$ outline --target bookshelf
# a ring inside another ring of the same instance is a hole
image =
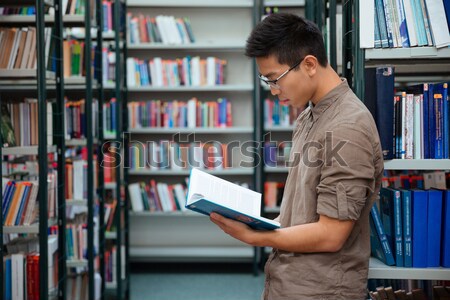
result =
[[[37,133],[39,142],[36,146],[22,147],[0,148],[0,155],[3,159],[12,156],[33,156],[38,164],[37,171],[39,190],[36,200],[38,204],[39,213],[38,218],[40,222],[29,225],[11,226],[0,226],[0,233],[2,240],[2,247],[0,247],[0,257],[2,262],[7,253],[3,252],[5,248],[3,243],[9,234],[23,234],[31,236],[38,236],[39,253],[38,266],[40,273],[38,285],[40,289],[33,295],[40,299],[56,298],[56,295],[64,295],[65,289],[65,274],[60,271],[57,275],[57,281],[54,286],[50,286],[48,273],[50,264],[58,264],[60,269],[66,264],[62,261],[51,261],[53,249],[48,249],[54,246],[55,238],[49,238],[48,231],[51,226],[60,225],[64,218],[60,211],[53,210],[54,216],[49,218],[49,200],[50,194],[60,196],[61,187],[49,190],[50,186],[47,177],[50,171],[49,164],[54,162],[58,164],[57,171],[62,167],[59,158],[50,159],[48,154],[62,150],[57,142],[47,146],[47,88],[48,80],[58,78],[62,73],[47,72],[45,62],[45,21],[44,12],[46,5],[55,6],[54,38],[61,39],[61,33],[58,29],[61,25],[58,15],[59,0],[46,1],[2,1],[1,6],[14,6],[31,5],[36,7],[36,16],[25,22],[36,30],[36,69],[30,70],[1,70],[0,93],[0,105],[7,105],[1,101],[6,94],[13,99],[21,96],[21,87],[11,87],[9,82],[4,81],[5,78],[12,78],[16,81],[28,80],[32,78],[31,82],[33,97],[37,97],[37,112],[35,124],[39,129]],[[0,25],[4,27],[16,27],[21,25],[22,19],[17,23],[14,19],[1,18]],[[3,279],[0,283],[0,296],[3,300],[6,289]],[[58,244],[64,241],[64,232],[59,233],[57,239]],[[53,82],[58,90],[64,89],[62,83]],[[61,114],[60,106],[56,106],[54,111],[55,115]],[[4,263],[0,267],[0,272],[5,275]],[[61,65],[61,60],[57,60],[56,64],[57,70]],[[0,178],[10,174],[3,174],[0,169]],[[58,197],[58,204],[61,208],[62,201]],[[64,251],[60,250],[59,255],[64,256]],[[0,214],[0,223],[5,222]],[[62,54],[55,49],[56,56]],[[3,196],[2,186],[0,190]],[[57,101],[62,99],[57,97]]]
[[[379,49],[368,47],[365,37],[365,28],[370,28],[372,20],[358,17],[367,15],[366,3],[357,0],[349,9],[353,8],[354,12],[353,18],[358,21],[354,24],[356,30],[350,36],[354,41],[356,46],[352,54],[346,60],[354,65],[354,70],[348,74],[353,76],[355,81],[354,90],[361,99],[364,95],[365,83],[364,72],[366,67],[371,66],[387,65],[395,67],[395,86],[410,85],[427,82],[437,82],[448,81],[450,54],[448,46],[439,49],[433,46],[402,48],[387,48]],[[441,267],[435,268],[406,268],[386,265],[378,259],[371,257],[369,265],[369,279],[423,280],[433,281],[450,280],[450,269]],[[450,169],[450,159],[393,159],[384,161],[385,170],[446,171]]]
[[[140,14],[153,18],[159,15],[168,15],[177,18],[189,18],[195,42],[182,44],[142,43],[132,43],[131,25],[128,29],[127,49],[127,58],[150,59],[157,57],[164,59],[174,59],[189,56],[204,59],[211,56],[226,60],[224,84],[192,86],[187,85],[169,86],[146,85],[142,86],[127,85],[128,100],[147,101],[151,99],[161,99],[164,103],[176,99],[180,102],[186,102],[195,96],[199,102],[214,101],[221,96],[231,102],[233,120],[232,125],[224,128],[203,126],[194,128],[177,127],[173,128],[157,127],[128,128],[129,141],[150,141],[171,140],[174,135],[188,136],[195,133],[195,140],[203,141],[216,140],[222,143],[229,143],[234,140],[241,141],[252,140],[255,132],[254,125],[254,99],[255,87],[253,62],[244,56],[245,41],[254,24],[253,18],[257,1],[249,0],[214,1],[197,0],[193,1],[127,0],[127,13],[134,17]],[[168,212],[130,212],[130,249],[131,261],[175,261],[230,260],[241,259],[252,261],[254,257],[254,249],[229,238],[218,231],[208,218],[180,211]],[[183,182],[190,173],[189,169],[138,169],[126,169],[130,183],[155,179],[158,182],[171,184]],[[253,186],[255,171],[251,168],[242,168],[234,167],[207,171],[212,174],[234,181],[246,182]],[[202,236],[195,235],[201,229]],[[203,230],[207,231],[207,236],[203,236]],[[185,236],[180,240],[179,235]],[[235,250],[227,252],[230,248]],[[133,76],[127,73],[127,77]]]

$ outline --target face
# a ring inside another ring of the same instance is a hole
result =
[[[281,102],[290,104],[295,107],[302,107],[306,105],[312,97],[315,86],[310,66],[308,64],[310,57],[308,56],[300,63],[299,68],[293,69],[277,81],[278,88],[270,87],[272,95],[277,96]],[[256,58],[256,61],[260,74],[271,80],[275,80],[281,75],[293,66],[283,64],[279,64],[277,59],[274,55],[267,57],[260,57]]]

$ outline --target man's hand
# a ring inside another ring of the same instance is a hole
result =
[[[227,218],[220,215],[216,213],[210,213],[210,220],[221,228],[224,232],[233,237],[243,242],[254,246],[258,246],[257,241],[258,232],[252,229],[244,223]]]

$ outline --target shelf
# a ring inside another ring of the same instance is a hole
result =
[[[305,0],[265,0],[264,2],[264,6],[287,7],[304,7],[305,5]]]
[[[246,85],[226,85],[204,86],[191,86],[169,87],[155,87],[151,86],[135,87],[128,87],[128,92],[197,92],[220,91],[230,91],[234,92],[239,91],[252,91],[253,89],[252,84]]]
[[[65,140],[65,145],[68,146],[86,146],[87,144],[87,139],[71,139],[69,140]],[[95,138],[93,141],[93,144],[97,144],[98,142],[99,141]]]
[[[151,247],[153,248],[145,247],[130,247],[130,256],[132,260],[137,260],[142,259],[147,260],[152,258],[156,258],[160,259],[163,258],[176,261],[180,258],[189,259],[198,258],[207,260],[209,258],[227,258],[235,260],[237,258],[243,258],[252,259],[254,254],[253,247],[248,246],[248,247],[242,246],[244,247]]]
[[[384,162],[384,169],[387,170],[450,170],[450,159],[417,159],[419,160],[413,159],[395,159],[393,160],[388,160]]]
[[[164,212],[160,211],[156,212],[145,211],[139,212],[130,211],[128,215],[135,217],[205,217],[207,216],[197,213],[195,213],[191,211],[180,211]]]
[[[39,232],[39,223],[33,223],[35,224],[24,226],[26,225],[14,226],[3,226],[3,234],[38,234]],[[50,219],[49,221],[48,219],[48,227],[55,225],[58,222],[54,219]]]
[[[118,186],[117,185],[115,182],[111,182],[109,183],[105,183],[104,186],[105,189],[114,189]]]
[[[207,8],[214,7],[227,7],[232,8],[249,7],[247,8],[253,7],[253,0],[235,0],[221,1],[199,0],[193,0],[189,1],[181,0],[153,0],[149,1],[143,0],[127,0],[127,7],[203,7]]]
[[[109,133],[104,134],[106,133],[104,133],[103,139],[106,140],[112,140],[116,139],[116,134],[114,133],[115,134]]]
[[[269,173],[288,173],[289,169],[288,167],[266,167],[268,166],[264,167],[264,172]]]
[[[142,128],[128,129],[129,133],[140,134],[174,134],[178,133],[183,134],[197,133],[198,134],[242,134],[253,133],[253,127],[242,127],[214,128],[184,128],[178,127],[176,128]]]
[[[66,260],[66,267],[69,268],[87,267],[88,265],[88,261],[85,259],[81,259],[83,260]]]
[[[38,155],[38,146],[25,146],[23,147],[10,147],[2,148],[2,155],[18,155],[16,156],[25,155]],[[54,145],[49,145],[51,146],[47,146],[47,153],[57,152],[56,151],[56,146]]]
[[[36,4],[36,0],[2,0],[0,6],[0,7],[4,7],[9,6],[9,7],[14,6],[35,6]],[[52,0],[44,0],[44,4],[48,6],[52,6],[54,5],[54,1]]]
[[[178,176],[183,175],[187,176],[190,175],[190,170],[174,170],[170,169],[162,170],[155,170],[144,169],[140,170],[130,170],[128,175],[139,175],[170,176]],[[217,170],[207,170],[201,169],[209,174],[216,175],[253,175],[253,168],[245,168],[247,169],[239,168],[229,168],[231,169]]]
[[[6,79],[15,78],[36,78],[37,76],[37,70],[35,69],[0,69],[0,78],[8,78]],[[46,78],[49,79],[55,79],[55,73],[50,71],[46,71]],[[5,80],[7,81],[0,80],[0,85],[8,85],[14,80]]]
[[[241,43],[232,43],[234,42],[219,44],[217,43],[199,42],[188,44],[175,45],[158,43],[149,43],[133,44],[129,44],[127,48],[129,50],[190,50],[188,51],[197,50],[205,50],[228,51],[236,50],[243,51],[245,48],[245,41]]]
[[[291,132],[293,131],[295,127],[293,126],[269,126],[264,128],[265,131],[276,132]]]
[[[450,49],[449,47],[438,49],[434,47],[416,47],[412,48],[402,48],[380,49],[365,49],[365,60],[376,60],[378,59],[383,60],[409,59],[430,59],[450,58]]]
[[[379,260],[375,258],[371,257],[369,265],[369,270],[368,279],[395,279],[418,280],[450,280],[450,268],[404,268],[387,266]]]
[[[116,239],[117,238],[117,234],[116,232],[112,232],[108,231],[106,232],[105,233],[105,239],[110,240]]]
[[[86,199],[76,200],[70,199],[66,199],[65,203],[67,207],[68,206],[87,206],[87,201]]]
[[[118,288],[117,287],[117,282],[105,282],[105,288],[110,290]]]
[[[18,26],[35,26],[36,20],[35,15],[0,15],[0,23],[16,24]],[[80,27],[84,26],[84,22],[85,20],[83,15],[64,15],[63,18],[63,23],[67,26],[80,26]],[[45,15],[45,23],[48,25],[54,23],[54,16]]]
[[[264,212],[267,213],[280,213],[280,207],[272,207],[268,208],[264,208]]]
[[[67,39],[67,35],[75,39],[85,40],[85,33],[83,32],[70,32],[68,35],[66,31],[64,34],[64,38]],[[107,32],[102,32],[102,37],[103,41],[108,40],[113,40],[115,37],[115,32],[113,31],[109,31]],[[95,29],[94,28],[91,32],[91,39],[95,42],[97,38],[97,34]]]

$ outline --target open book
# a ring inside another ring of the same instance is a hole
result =
[[[189,187],[186,202],[186,208],[207,215],[214,212],[228,218],[243,222],[254,229],[263,230],[271,230],[280,228],[280,223],[260,216],[261,200],[261,194],[227,181],[194,168],[191,172],[189,182]]]

